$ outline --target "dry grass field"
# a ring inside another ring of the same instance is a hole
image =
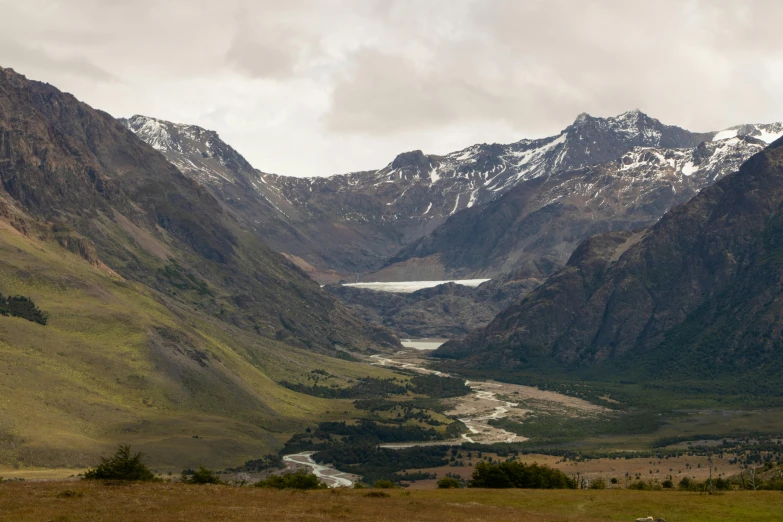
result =
[[[712,496],[678,492],[538,490],[436,490],[422,491],[392,490],[340,490],[297,492],[223,486],[190,486],[179,484],[133,484],[111,485],[89,482],[14,483],[0,484],[0,520],[17,522],[34,521],[72,522],[91,521],[111,522],[238,521],[328,521],[335,520],[388,521],[504,521],[549,522],[631,521],[642,516],[662,517],[669,522],[779,521],[783,504],[783,492],[736,492]],[[390,496],[366,496],[382,492]]]
[[[660,481],[670,478],[676,483],[685,477],[701,481],[708,480],[710,471],[708,456],[683,456],[664,459],[648,458],[602,458],[578,462],[564,461],[559,457],[547,455],[523,455],[517,459],[522,462],[542,464],[558,469],[570,476],[578,474],[586,476],[591,480],[602,478],[607,481],[607,486],[622,488],[628,483],[638,479]],[[470,478],[478,459],[462,458],[465,466],[446,466],[416,470],[436,474],[439,479],[449,474],[462,476],[465,480]],[[730,463],[731,454],[726,454],[725,458],[713,457],[713,474],[714,478],[735,475],[741,468]],[[410,487],[414,489],[430,489],[435,487],[437,480],[421,480],[413,483]],[[497,460],[506,460],[496,455],[487,453],[486,456],[491,456]],[[616,485],[609,483],[612,478],[618,479]],[[462,453],[467,456],[467,450]]]

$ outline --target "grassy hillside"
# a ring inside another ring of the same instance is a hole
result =
[[[0,219],[0,291],[5,295],[26,295],[50,316],[46,326],[13,317],[0,317],[0,468],[39,466],[86,466],[122,440],[149,454],[156,466],[180,468],[198,461],[213,466],[235,465],[275,450],[286,437],[319,420],[352,417],[352,401],[323,399],[299,394],[276,383],[282,381],[306,383],[313,369],[328,371],[337,385],[365,376],[387,377],[385,370],[317,354],[269,340],[236,327],[138,283],[127,281],[103,265],[95,266],[53,242],[26,236]]]

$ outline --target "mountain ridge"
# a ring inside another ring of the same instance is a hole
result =
[[[641,145],[691,146],[713,137],[716,133],[693,133],[661,122],[638,111],[631,111],[612,118],[599,118],[583,115],[558,135],[536,139],[525,139],[509,144],[479,144],[441,156],[424,154],[420,150],[401,153],[382,169],[321,177],[297,178],[265,173],[255,169],[251,173],[245,165],[238,177],[251,178],[249,185],[278,211],[267,208],[262,213],[271,214],[276,223],[284,223],[292,228],[284,238],[270,226],[259,234],[276,249],[322,269],[335,269],[346,275],[378,269],[401,248],[410,242],[426,235],[458,211],[491,201],[522,181],[613,159],[619,154]],[[216,176],[201,155],[210,155],[205,139],[201,147],[185,151],[176,138],[180,133],[218,135],[202,129],[141,116],[135,116],[123,122],[145,141],[158,146],[171,162],[212,189],[217,198],[230,199],[231,194],[221,195],[227,176],[224,172]],[[336,240],[345,246],[343,252],[331,247]],[[161,128],[169,134],[163,137]]]

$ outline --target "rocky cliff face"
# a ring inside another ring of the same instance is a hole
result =
[[[706,188],[686,204],[673,208],[655,225],[641,232],[621,232],[593,237],[577,248],[566,266],[529,295],[502,312],[486,328],[467,337],[464,341],[448,343],[438,351],[440,356],[460,359],[463,366],[500,369],[597,368],[615,376],[619,370],[643,373],[646,379],[709,378],[727,375],[745,387],[752,375],[754,387],[778,375],[783,356],[781,300],[783,275],[783,140],[779,140],[743,164],[739,171]]]
[[[122,276],[145,284],[183,306],[195,307],[229,323],[265,336],[320,351],[332,352],[337,344],[362,349],[373,346],[398,345],[393,337],[358,320],[304,275],[300,270],[244,231],[226,208],[195,180],[185,175],[115,119],[46,84],[30,81],[9,69],[0,69],[0,177],[3,199],[40,224],[40,228],[65,238],[63,245],[83,255],[90,263],[104,263]],[[227,156],[217,148],[208,149],[218,163],[228,163]],[[181,135],[194,142],[201,138],[184,130]],[[236,167],[245,169],[237,160]]]

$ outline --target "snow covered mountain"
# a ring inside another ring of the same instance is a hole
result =
[[[579,243],[588,237],[600,233],[641,228],[655,222],[673,206],[686,202],[703,188],[737,169],[749,157],[765,148],[766,142],[748,135],[704,142],[693,148],[635,147],[613,161],[522,181],[496,200],[485,205],[457,213],[432,233],[407,246],[391,260],[389,265],[369,278],[384,280],[414,276],[426,271],[428,277],[450,278],[492,277],[524,267],[527,273],[542,278],[563,265]]]
[[[299,178],[266,173],[253,168],[241,155],[222,141],[215,132],[188,125],[177,124],[137,115],[123,122],[139,137],[163,153],[181,171],[209,189],[235,212],[238,218],[276,249],[284,252],[323,282],[373,270],[388,264],[388,259],[401,249],[426,236],[461,210],[477,208],[497,199],[515,187],[540,178],[545,180],[591,166],[608,164],[621,158],[628,177],[645,170],[641,164],[668,172],[679,168],[685,178],[701,159],[694,156],[691,167],[684,157],[702,142],[753,136],[768,141],[783,130],[779,124],[757,126],[743,125],[718,133],[695,133],[665,124],[638,111],[630,111],[613,118],[600,118],[582,114],[558,135],[539,139],[526,139],[510,144],[479,144],[444,156],[426,155],[419,150],[401,154],[382,169],[323,177]],[[635,185],[647,183],[642,175]]]

